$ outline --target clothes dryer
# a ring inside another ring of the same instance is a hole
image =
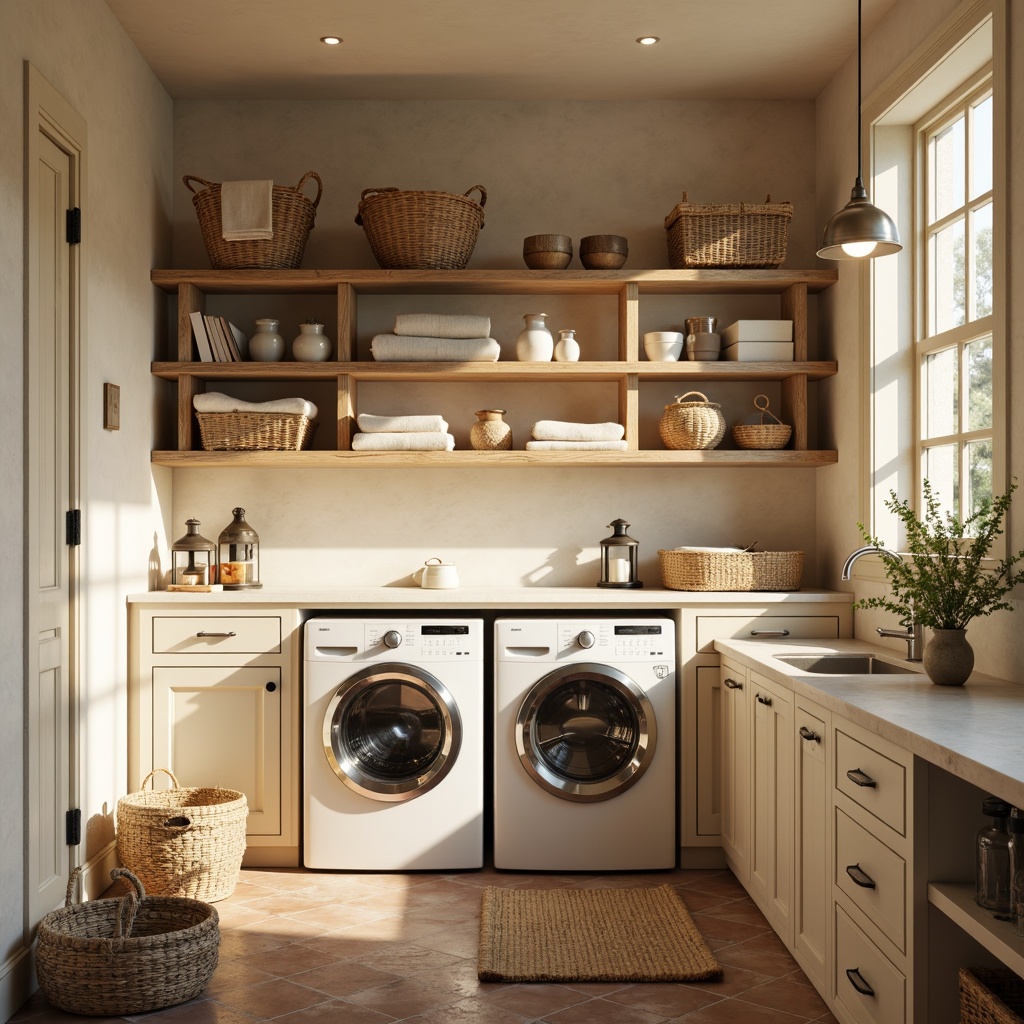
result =
[[[481,619],[438,620],[353,619],[311,618],[305,625],[304,685],[305,689],[303,862],[306,867],[374,871],[481,868],[483,861],[484,766],[483,623]]]

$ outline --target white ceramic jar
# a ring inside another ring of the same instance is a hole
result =
[[[279,320],[270,318],[262,318],[255,321],[256,333],[249,339],[248,348],[249,358],[254,361],[269,362],[281,361],[285,354],[285,338],[278,332]]]
[[[519,361],[536,362],[546,362],[552,360],[554,349],[554,339],[546,323],[547,313],[530,313],[524,315],[525,326],[518,336],[516,343],[516,356]]]
[[[554,360],[560,362],[575,362],[580,360],[580,347],[575,337],[575,329],[561,329],[559,333],[559,339],[554,349]]]
[[[332,347],[331,340],[323,334],[324,325],[317,323],[304,323],[299,326],[300,334],[292,341],[292,357],[298,361],[325,361],[330,358]]]

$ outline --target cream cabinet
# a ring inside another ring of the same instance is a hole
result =
[[[747,669],[723,657],[720,671],[721,677],[721,841],[728,865],[741,883],[749,884],[751,828],[750,816],[752,771],[750,760],[751,705],[749,699],[749,682]]]
[[[295,609],[216,606],[204,611],[193,604],[181,609],[133,604],[130,611],[129,740],[129,790],[134,789],[152,768],[168,768],[183,786],[220,786],[245,792],[248,805],[246,865],[297,866],[298,862],[298,737],[299,705],[298,614]]]

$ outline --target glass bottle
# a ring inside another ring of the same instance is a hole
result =
[[[1014,807],[1011,811],[1008,821],[1011,889],[1011,910],[1017,934],[1024,937],[1024,810]]]
[[[1007,826],[1011,808],[1007,802],[992,796],[984,798],[983,813],[992,818],[992,824],[979,830],[977,837],[977,869],[976,874],[977,886],[976,901],[978,905],[995,913],[1009,915],[1011,908],[1010,883],[1010,838]]]

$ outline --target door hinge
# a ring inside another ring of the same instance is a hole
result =
[[[77,808],[66,811],[66,845],[71,846],[76,846],[80,844],[81,840],[81,810]]]
[[[80,208],[76,207],[66,211],[66,242],[71,245],[81,244],[81,212]]]
[[[66,511],[66,544],[70,546],[77,546],[81,544],[81,512],[78,508]]]

